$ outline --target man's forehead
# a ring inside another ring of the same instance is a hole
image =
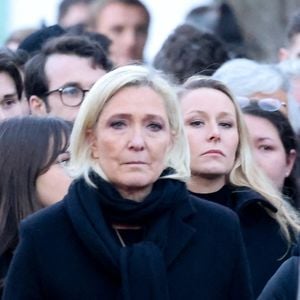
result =
[[[128,14],[132,17],[133,15],[140,19],[142,24],[148,24],[147,15],[143,8],[137,5],[130,5],[118,2],[113,2],[108,4],[101,10],[101,11],[98,16],[98,25],[101,25],[101,21],[106,22],[108,22],[114,24],[120,24],[124,20],[129,21],[128,18]],[[117,13],[118,17],[118,18],[114,17]],[[119,19],[122,18],[121,20]]]
[[[91,85],[95,83],[97,79],[104,75],[107,72],[100,66],[94,66],[92,62],[91,58],[87,58],[74,55],[56,54],[52,54],[47,60],[45,66],[45,74],[50,88],[58,88],[64,86],[69,83],[78,85],[78,86],[86,89],[91,87]]]

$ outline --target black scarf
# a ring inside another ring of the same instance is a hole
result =
[[[82,179],[75,181],[72,185],[66,198],[66,203],[68,214],[79,237],[97,261],[112,275],[121,278],[122,286],[121,291],[122,299],[129,300],[151,299],[162,300],[168,299],[168,288],[166,272],[168,259],[165,252],[170,225],[174,210],[186,201],[188,196],[184,183],[176,180],[166,179],[160,179],[154,185],[151,193],[141,202],[136,202],[128,199],[124,199],[112,185],[94,174],[90,177],[96,185],[97,189],[90,186]],[[113,235],[112,230],[105,220],[111,220],[107,222],[118,222],[128,224],[147,224],[146,228],[145,239],[141,242],[125,247],[119,245]]]

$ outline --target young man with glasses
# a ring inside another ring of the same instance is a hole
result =
[[[95,82],[108,71],[111,69],[111,64],[100,45],[83,36],[70,36],[66,35],[61,37],[50,39],[44,46],[41,51],[30,59],[25,68],[25,91],[29,104],[32,115],[50,115],[60,117],[69,121],[74,121],[78,112],[80,106],[86,94]]]

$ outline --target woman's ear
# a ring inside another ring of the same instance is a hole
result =
[[[92,158],[95,159],[99,158],[99,156],[97,144],[97,138],[95,134],[93,129],[89,128],[86,131],[86,139],[90,148],[91,152]]]
[[[286,174],[285,174],[287,178],[289,176],[294,166],[297,156],[296,150],[295,149],[291,149],[288,155],[287,154],[286,163]]]

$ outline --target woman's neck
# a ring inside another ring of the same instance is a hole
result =
[[[206,194],[215,192],[221,189],[225,184],[225,176],[211,177],[201,177],[198,175],[192,175],[190,179],[187,184],[188,190],[194,193],[197,193]]]
[[[138,202],[142,202],[150,193],[152,189],[152,184],[151,186],[143,187],[133,187],[116,187],[118,191],[124,199],[127,199],[132,200]]]

